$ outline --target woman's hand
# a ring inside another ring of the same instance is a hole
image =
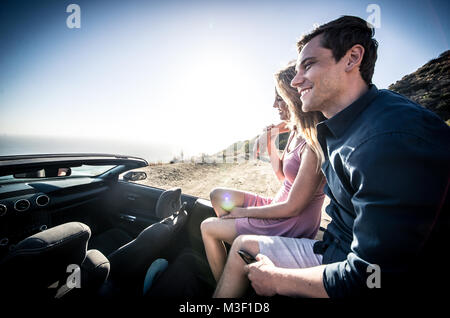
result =
[[[281,126],[284,128],[286,124],[283,122],[277,125],[270,125],[264,128],[264,133],[266,136],[267,139],[269,137],[273,139],[281,133],[282,129],[280,126]]]
[[[221,216],[222,219],[231,219],[245,217],[242,214],[242,208],[236,207],[232,209],[228,214]]]
[[[284,121],[283,121],[276,125],[271,125],[266,128],[270,127],[271,135],[271,136],[275,136],[286,132],[289,132],[289,128],[287,127],[287,123]]]

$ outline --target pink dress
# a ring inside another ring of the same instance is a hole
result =
[[[245,218],[235,218],[235,224],[238,235],[245,234],[250,234],[276,236],[314,238],[319,228],[321,219],[321,210],[324,199],[324,194],[323,189],[325,184],[324,180],[309,203],[299,215],[287,218],[271,219]],[[286,151],[283,158],[283,171],[285,178],[282,186],[273,199],[262,197],[256,194],[246,193],[244,200],[244,207],[255,206],[262,206],[286,201],[300,166],[302,153],[305,148],[306,141],[302,140],[291,152]]]

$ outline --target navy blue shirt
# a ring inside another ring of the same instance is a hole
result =
[[[321,167],[328,182],[325,191],[332,201],[325,209],[332,219],[324,235],[324,241],[316,243],[315,250],[323,253],[323,262],[327,265],[324,271],[324,285],[329,297],[342,297],[360,295],[370,289],[367,281],[374,272],[372,264],[378,265],[381,270],[381,289],[393,287],[400,283],[399,277],[406,273],[410,273],[423,255],[423,251],[445,214],[448,221],[448,213],[442,206],[445,200],[450,176],[450,128],[436,115],[406,98],[389,90],[379,90],[372,84],[364,95],[340,112],[317,126],[319,141],[324,151],[326,160]]]

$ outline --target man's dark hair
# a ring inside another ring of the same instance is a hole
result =
[[[323,48],[331,49],[333,56],[337,63],[353,45],[359,44],[363,46],[365,51],[360,67],[360,72],[363,79],[368,85],[371,84],[376,60],[378,43],[373,37],[375,32],[373,27],[364,20],[358,17],[350,16],[342,16],[342,17],[322,25],[302,37],[297,44],[297,48],[299,53],[306,44],[316,36],[322,35],[321,44]]]

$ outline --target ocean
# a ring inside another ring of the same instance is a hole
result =
[[[132,140],[128,141],[96,139],[78,138],[49,137],[39,136],[20,136],[0,135],[0,156],[12,155],[35,154],[70,153],[98,153],[123,155],[141,157],[149,162],[169,162],[177,152],[176,147],[162,144],[137,142]]]

